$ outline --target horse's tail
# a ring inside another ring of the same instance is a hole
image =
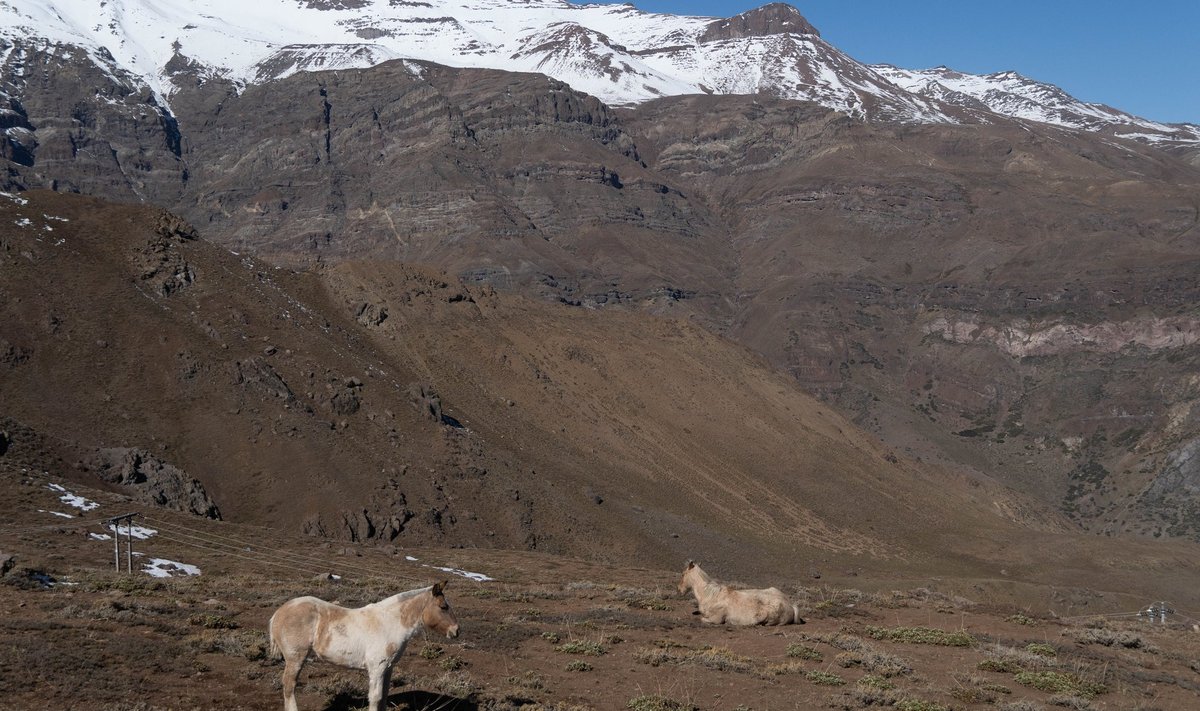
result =
[[[801,614],[799,606],[795,604],[792,604],[793,614],[793,624],[805,624],[805,621]]]
[[[273,659],[283,659],[283,654],[276,637],[274,625],[275,617],[273,614],[268,624],[269,644],[268,658]]]

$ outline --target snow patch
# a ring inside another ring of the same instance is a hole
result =
[[[113,539],[111,535],[106,534],[94,533],[88,533],[90,539],[94,540],[103,541],[108,541]]]
[[[200,575],[201,571],[197,566],[161,558],[150,558],[143,566],[142,570],[151,576],[160,578],[194,576]]]
[[[60,512],[41,509],[38,509],[38,512],[42,513],[46,513],[61,517],[70,519],[74,519],[76,517],[74,515]]]
[[[110,523],[105,526],[117,536],[126,536],[130,535],[134,538],[145,540],[157,534],[157,530],[137,525],[133,525],[131,531],[129,526],[123,524],[119,525]]]
[[[426,565],[426,567],[467,578],[479,582],[493,581],[495,579],[482,573],[476,573],[460,569],[448,567],[430,566]]]
[[[77,495],[69,491],[61,485],[52,483],[46,485],[51,490],[61,494],[60,501],[83,511],[89,511],[98,508],[99,504]]]

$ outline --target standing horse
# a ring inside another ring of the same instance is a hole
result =
[[[309,596],[295,598],[285,603],[272,615],[269,625],[271,656],[285,660],[282,682],[285,711],[298,711],[295,695],[296,680],[310,653],[320,660],[347,667],[367,670],[369,677],[369,711],[384,711],[392,670],[411,638],[424,628],[454,639],[458,634],[459,626],[444,596],[445,581],[432,586],[401,593],[357,609],[349,609]]]
[[[766,625],[805,624],[798,607],[790,602],[782,592],[776,588],[748,590],[736,590],[715,582],[693,561],[689,560],[678,586],[679,593],[693,592],[699,607],[699,613],[703,622],[713,624],[748,625]]]

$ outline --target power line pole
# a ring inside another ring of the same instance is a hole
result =
[[[126,530],[127,542],[126,556],[127,572],[132,574],[132,552],[133,529],[132,518],[140,514],[137,511],[106,519],[103,523],[112,526],[112,530],[114,542],[114,563],[116,572],[120,573],[120,522],[124,520],[127,524]]]

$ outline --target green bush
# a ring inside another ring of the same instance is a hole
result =
[[[788,644],[786,651],[787,656],[820,662],[824,656],[817,650],[810,646],[804,645],[797,643]]]
[[[1014,674],[1023,671],[1022,667],[1015,661],[1010,659],[990,658],[980,661],[977,665],[978,670]]]
[[[556,646],[555,650],[563,653],[593,656],[600,656],[606,653],[604,647],[598,642],[586,640],[572,640]]]
[[[1074,674],[1054,671],[1024,671],[1016,674],[1015,679],[1020,684],[1050,693],[1072,695],[1088,699],[1107,692],[1107,687],[1103,684],[1086,680]]]
[[[974,638],[965,632],[959,631],[950,632],[934,628],[922,627],[902,627],[892,628],[868,627],[867,634],[874,639],[919,644],[926,644],[943,646],[966,647],[973,646],[975,642]]]
[[[699,711],[698,707],[692,704],[656,695],[642,695],[631,699],[625,707],[633,711]]]
[[[198,613],[190,616],[188,619],[189,624],[196,626],[201,626],[208,629],[225,629],[230,630],[239,628],[238,623],[230,618],[215,614],[209,613],[202,614]]]
[[[827,672],[816,670],[806,672],[806,678],[813,683],[819,685],[840,686],[846,683],[840,676]]]

